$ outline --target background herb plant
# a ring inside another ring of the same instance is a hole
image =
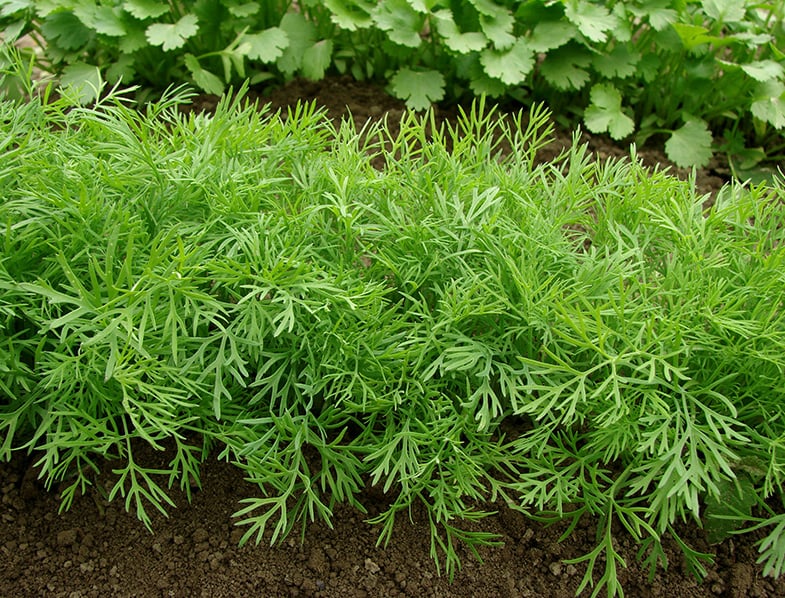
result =
[[[783,371],[785,357],[783,184],[724,188],[708,211],[693,186],[631,160],[596,162],[577,143],[553,163],[535,165],[535,153],[549,138],[548,114],[539,107],[510,121],[496,118],[478,103],[453,127],[408,114],[395,136],[381,123],[358,133],[346,122],[338,130],[312,106],[299,106],[284,117],[225,97],[213,115],[184,115],[176,109],[188,96],[176,91],[138,112],[120,91],[103,91],[97,104],[81,108],[76,97],[0,102],[0,223],[0,457],[28,451],[47,484],[62,483],[63,508],[94,482],[103,457],[118,463],[108,497],[121,500],[150,526],[149,509],[168,509],[167,486],[199,484],[199,463],[214,456],[232,461],[259,490],[235,513],[248,541],[279,541],[298,524],[330,519],[337,501],[363,509],[358,497],[365,484],[378,485],[392,496],[389,508],[371,519],[386,543],[398,516],[419,503],[429,516],[433,558],[450,576],[460,564],[456,544],[489,545],[498,539],[461,524],[484,517],[497,499],[538,519],[577,522],[586,517],[597,523],[597,548],[573,562],[586,565],[581,589],[620,594],[617,522],[636,544],[652,572],[665,560],[662,537],[674,537],[698,577],[707,558],[680,540],[676,524],[683,519],[732,522],[719,536],[753,526],[771,529],[759,548],[768,575],[783,573]],[[170,452],[166,466],[147,467],[135,455],[139,443]],[[744,494],[735,511],[717,512],[716,504],[735,485]],[[505,435],[501,424],[514,417],[518,424]]]
[[[7,41],[29,33],[43,49],[38,65],[62,75],[64,83],[87,84],[84,100],[92,100],[99,75],[110,82],[136,82],[161,90],[174,83],[189,81],[204,91],[219,94],[231,84],[287,79],[297,75],[319,80],[329,71],[386,81],[391,92],[418,111],[444,99],[455,101],[467,95],[515,98],[528,104],[545,100],[567,125],[582,121],[589,130],[621,140],[634,136],[639,145],[653,136],[663,137],[667,156],[680,166],[705,166],[716,150],[728,155],[733,172],[742,179],[761,176],[760,164],[783,157],[785,118],[785,15],[781,3],[728,0],[529,0],[520,3],[503,0],[308,0],[296,3],[217,0],[165,3],[154,0],[114,0],[97,3],[92,0],[0,0],[0,23]]]

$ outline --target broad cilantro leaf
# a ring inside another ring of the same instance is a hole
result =
[[[659,75],[662,64],[662,59],[655,52],[647,52],[642,57],[637,67],[637,71],[644,81],[648,83],[652,82]]]
[[[491,17],[496,17],[503,13],[509,14],[509,12],[506,8],[502,7],[490,0],[469,0],[469,3],[476,9],[479,14]]]
[[[739,518],[739,512],[749,517],[753,508],[757,503],[757,493],[749,474],[742,473],[734,480],[721,479],[717,485],[719,491],[718,495],[708,495],[705,502],[704,525],[707,532],[707,539],[710,544],[717,544],[729,537],[744,524],[744,520]]]
[[[499,97],[504,95],[507,90],[507,86],[497,79],[488,77],[479,61],[479,56],[476,54],[467,54],[457,57],[456,64],[457,71],[463,74],[463,78],[469,79],[469,87],[476,96],[485,95],[492,97]]]
[[[618,45],[608,54],[598,54],[593,61],[593,66],[595,70],[607,78],[626,78],[636,73],[636,67],[641,58],[640,52],[630,52],[626,45]]]
[[[277,66],[286,74],[292,74],[302,67],[303,56],[304,52],[316,42],[316,34],[314,26],[302,15],[298,13],[287,13],[281,20],[280,27],[286,34],[289,41],[288,46],[284,49],[283,54],[277,62]]]
[[[470,79],[469,86],[473,93],[477,96],[484,95],[495,98],[503,96],[507,90],[507,86],[497,79],[491,78],[483,73]]]
[[[320,80],[324,78],[325,71],[329,66],[332,59],[333,43],[330,39],[319,41],[305,51],[303,55],[302,73],[305,78],[313,80]]]
[[[578,27],[579,31],[589,39],[594,42],[605,42],[607,38],[607,32],[615,28],[617,24],[617,18],[613,15],[603,6],[593,4],[585,0],[568,0],[565,6],[565,16]]]
[[[282,56],[284,50],[289,46],[289,37],[283,29],[276,27],[272,27],[258,33],[244,35],[241,40],[239,48],[242,48],[244,54],[251,60],[259,60],[265,63],[273,62]]]
[[[134,67],[135,60],[133,56],[128,55],[124,55],[119,57],[117,61],[112,64],[107,71],[107,81],[111,84],[116,84],[122,82],[129,82],[133,81],[136,75],[136,71]]]
[[[482,50],[487,44],[487,39],[483,33],[479,32],[461,32],[453,19],[452,12],[448,9],[444,9],[433,13],[432,18],[435,24],[436,30],[443,39],[445,45],[451,50],[458,53],[463,54]]]
[[[702,0],[702,6],[707,15],[713,19],[725,23],[736,23],[744,20],[746,12],[745,3],[738,0]]]
[[[777,129],[785,128],[785,85],[777,81],[769,81],[760,84],[754,95],[754,100],[751,106],[751,112],[755,117],[772,125]]]
[[[648,0],[643,6],[639,7],[631,5],[627,8],[633,15],[639,18],[648,18],[649,23],[654,30],[659,31],[663,30],[678,19],[678,15],[677,11],[671,8],[672,0]]]
[[[687,118],[685,124],[680,128],[674,131],[671,136],[665,144],[666,155],[677,165],[681,167],[704,167],[712,157],[712,136],[704,120],[693,118]]]
[[[167,51],[182,47],[188,39],[196,34],[199,28],[197,17],[191,13],[183,17],[173,24],[156,23],[149,26],[146,31],[146,36],[149,43],[155,46],[162,46],[163,51]]]
[[[553,86],[560,90],[581,89],[589,79],[589,74],[585,69],[591,62],[591,55],[585,50],[580,48],[566,47],[548,53],[545,59],[540,66],[540,73]]]
[[[612,37],[615,42],[625,43],[630,41],[633,35],[630,15],[627,14],[624,1],[615,4],[612,10],[612,14],[616,19],[612,33]]]
[[[35,7],[35,4],[33,0],[2,0],[0,3],[0,16],[9,16],[19,11],[23,11]]]
[[[747,32],[740,32],[733,35],[735,39],[745,44],[750,50],[758,50],[761,46],[774,41],[774,39],[771,35],[759,33]],[[772,49],[776,51],[776,46]]]
[[[621,106],[621,94],[614,86],[606,84],[596,84],[591,88],[590,97],[591,102],[584,115],[584,121],[588,129],[594,133],[603,133],[607,131],[613,138],[619,140],[632,133],[634,129],[634,121],[623,112]]]
[[[545,52],[562,46],[574,39],[577,35],[578,31],[574,24],[566,21],[545,21],[537,24],[534,29],[529,39],[529,46],[536,52]]]
[[[98,6],[94,4],[81,4],[74,8],[74,14],[88,27],[94,29],[97,33],[115,37],[119,37],[126,34],[126,30],[125,25],[122,19],[122,11],[118,8],[113,8],[106,6]]]
[[[408,47],[417,48],[421,43],[420,33],[424,22],[424,17],[413,9],[405,0],[389,0],[380,4],[372,14],[374,20],[380,29],[387,32],[389,39],[395,43]]]
[[[195,82],[202,90],[215,95],[221,95],[225,87],[223,81],[218,77],[212,73],[202,68],[197,58],[188,52],[184,57],[186,66],[190,72]]]
[[[520,38],[509,50],[502,52],[488,48],[481,53],[480,60],[488,76],[498,79],[508,85],[514,85],[523,82],[534,67],[534,53],[524,38]]]
[[[728,45],[736,41],[733,36],[718,37],[710,34],[709,30],[704,27],[687,23],[673,23],[672,27],[678,34],[685,48],[691,50],[703,44]]]
[[[445,81],[443,75],[436,71],[414,71],[408,68],[402,68],[390,79],[390,88],[394,96],[406,101],[407,107],[414,110],[425,110],[434,102],[441,100],[444,96]]]
[[[229,11],[233,16],[241,19],[244,18],[249,17],[260,11],[260,5],[256,2],[248,2],[243,4],[231,3],[226,2]]]
[[[346,31],[355,31],[361,28],[368,28],[374,23],[370,13],[376,6],[376,2],[361,0],[323,0],[325,5],[329,10],[331,14],[331,21]]]
[[[64,69],[60,80],[60,85],[65,95],[72,96],[82,105],[87,104],[95,100],[99,97],[103,84],[103,80],[99,69],[95,66],[84,63],[78,62],[69,65]]]
[[[783,74],[783,69],[782,65],[775,61],[771,60],[760,60],[741,65],[741,69],[748,75],[754,79],[761,82],[776,80],[781,78]]]
[[[169,4],[156,0],[126,0],[123,4],[123,8],[133,16],[140,20],[144,20],[161,16],[170,10]]]
[[[497,49],[504,49],[508,48],[514,44],[516,39],[513,33],[514,17],[508,13],[499,13],[499,16],[494,16],[480,15],[480,24],[484,33]]]
[[[27,21],[23,19],[12,23],[11,23],[2,30],[2,38],[7,42],[15,42],[20,37],[27,26]]]
[[[142,24],[141,28],[134,28],[129,30],[126,35],[120,38],[117,42],[118,48],[125,54],[130,54],[149,45],[146,37],[145,30]]]
[[[70,50],[75,50],[81,48],[88,43],[93,35],[93,32],[82,23],[76,16],[69,12],[64,11],[51,14],[44,19],[41,25],[41,29],[44,36],[48,41],[63,49]]]

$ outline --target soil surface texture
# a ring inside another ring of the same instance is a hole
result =
[[[370,485],[359,499],[369,511],[366,515],[344,505],[336,506],[332,529],[322,521],[294,531],[282,544],[237,545],[244,531],[232,517],[242,499],[254,495],[256,487],[245,482],[239,469],[213,458],[202,466],[202,489],[194,488],[190,505],[184,492],[174,489],[169,493],[177,508],[169,509],[169,517],[152,512],[153,535],[119,499],[109,503],[94,487],[75,499],[71,510],[59,514],[58,487],[47,491],[37,479],[34,459],[18,454],[11,462],[0,464],[0,597],[52,596],[70,598],[119,596],[158,597],[267,597],[290,596],[337,597],[574,597],[583,575],[583,565],[566,564],[562,561],[586,554],[597,544],[593,522],[584,521],[566,541],[558,541],[567,525],[544,526],[502,505],[495,505],[498,514],[466,526],[499,534],[504,546],[480,549],[482,564],[461,547],[462,567],[452,582],[438,572],[429,554],[430,547],[427,514],[416,509],[398,521],[388,547],[375,545],[379,530],[364,522],[386,508],[393,498]],[[755,544],[763,533],[745,534],[715,546],[708,543],[701,528],[686,522],[678,531],[693,549],[713,554],[715,562],[705,565],[709,576],[701,583],[690,574],[674,541],[666,539],[668,569],[658,569],[651,580],[636,559],[637,547],[619,530],[619,548],[629,567],[619,573],[628,597],[785,597],[785,579],[763,578]],[[330,78],[317,83],[296,81],[261,98],[279,109],[299,99],[317,100],[336,120],[350,113],[359,124],[386,114],[393,125],[403,112],[403,105],[377,87],[343,78]],[[710,195],[726,181],[720,164],[696,173],[701,192]],[[583,136],[589,147],[601,157],[630,155],[628,150],[599,137]],[[554,156],[570,142],[570,133],[557,131],[556,140],[543,153],[543,160]],[[668,165],[660,150],[642,148],[638,153],[648,165]],[[111,488],[113,463],[105,463],[96,484]],[[168,463],[170,455],[142,451],[140,457],[151,463]],[[203,97],[197,100],[196,107],[209,110],[216,98]],[[444,108],[438,116],[452,119],[456,111]]]

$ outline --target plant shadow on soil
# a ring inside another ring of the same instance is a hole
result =
[[[253,495],[255,488],[244,481],[240,469],[212,457],[202,465],[202,489],[194,488],[190,505],[184,492],[174,488],[169,494],[178,508],[169,509],[169,518],[152,511],[153,535],[148,532],[133,512],[126,512],[121,499],[108,503],[94,487],[76,497],[70,510],[58,515],[59,499],[56,487],[48,492],[38,481],[30,460],[19,454],[11,462],[0,464],[0,596],[63,596],[67,597],[146,596],[272,597],[277,596],[351,597],[370,596],[436,596],[477,597],[574,596],[584,571],[581,566],[567,565],[561,561],[588,553],[595,545],[595,528],[584,520],[565,542],[558,541],[567,524],[546,527],[501,504],[491,506],[499,513],[465,527],[496,533],[505,544],[499,548],[481,548],[482,564],[466,549],[459,547],[463,567],[452,582],[438,574],[431,557],[427,514],[415,507],[410,518],[400,516],[388,547],[375,546],[379,529],[363,522],[384,510],[393,498],[370,486],[357,498],[369,511],[365,515],[346,505],[336,505],[332,528],[320,521],[309,525],[302,536],[299,527],[279,545],[237,545],[245,530],[236,526],[232,515],[242,499]],[[716,555],[702,584],[687,571],[675,541],[664,541],[670,565],[650,579],[635,557],[637,547],[622,533],[618,533],[619,548],[629,567],[619,572],[626,595],[689,597],[709,596],[764,597],[785,596],[785,579],[763,578],[755,544],[764,533],[745,534],[712,547],[696,524],[681,525],[682,538],[694,549]],[[359,128],[368,120],[387,116],[392,126],[403,113],[403,105],[376,87],[343,78],[329,78],[316,83],[296,81],[259,99],[276,109],[288,107],[299,99],[316,100],[334,120],[352,114]],[[696,174],[699,191],[711,195],[725,183],[721,167],[716,165]],[[630,152],[599,137],[584,136],[590,150],[602,158],[628,156]],[[540,153],[541,160],[551,159],[570,143],[570,133],[556,131],[556,140]],[[668,164],[660,151],[644,148],[637,152],[646,165]],[[193,108],[207,111],[215,107],[216,98],[200,97]],[[111,463],[105,463],[98,485],[112,484]],[[147,450],[146,459],[165,464],[169,457]],[[455,110],[439,112],[438,117],[455,118]]]

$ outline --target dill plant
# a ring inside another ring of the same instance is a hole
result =
[[[574,562],[587,563],[580,589],[622,594],[615,521],[634,539],[652,570],[666,561],[661,538],[672,535],[698,576],[706,558],[679,539],[675,526],[681,519],[772,527],[760,550],[768,574],[780,575],[783,561],[783,370],[785,358],[783,186],[726,187],[707,211],[693,184],[642,167],[636,159],[597,162],[577,143],[552,163],[536,164],[535,153],[549,138],[548,114],[540,108],[507,120],[477,104],[452,126],[407,114],[394,136],[382,122],[358,132],[347,122],[337,129],[312,105],[301,105],[282,115],[224,97],[213,116],[180,113],[186,95],[176,91],[138,113],[115,91],[90,108],[33,96],[28,103],[0,103],[0,223],[0,456],[30,452],[46,485],[63,482],[63,508],[94,483],[100,458],[119,459],[109,499],[120,498],[150,527],[149,510],[171,507],[166,487],[200,480],[200,463],[214,455],[233,462],[259,490],[235,513],[247,540],[276,542],[307,521],[329,520],[338,501],[363,509],[359,493],[370,483],[390,494],[390,507],[372,519],[385,543],[400,515],[421,503],[429,516],[433,557],[451,576],[460,564],[456,545],[494,545],[496,537],[461,525],[483,517],[497,498],[537,519],[578,521],[585,516],[598,523],[597,548]],[[741,491],[747,508],[707,518],[705,505]],[[139,442],[169,453],[166,467],[148,468],[135,457]],[[518,422],[512,434],[501,432],[508,417]]]

